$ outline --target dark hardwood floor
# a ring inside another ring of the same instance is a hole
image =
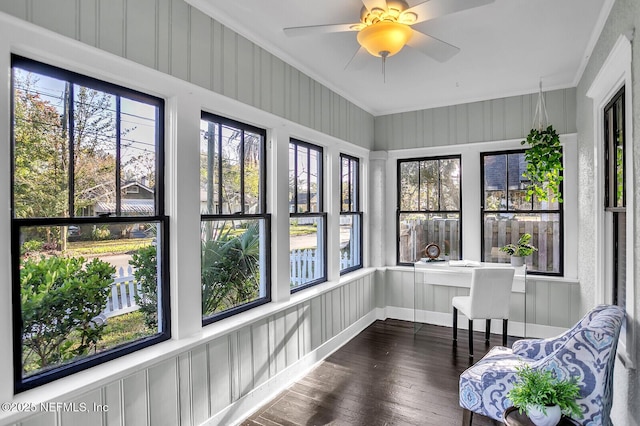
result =
[[[466,330],[459,330],[457,348],[453,345],[451,328],[425,325],[415,335],[413,323],[389,319],[384,321],[377,321],[329,357],[303,378],[281,393],[243,422],[245,426],[309,425],[460,425],[462,421],[462,410],[458,403],[458,381],[460,373],[473,363],[468,357],[468,335]],[[490,349],[485,345],[483,333],[474,332],[474,360],[478,360]],[[474,415],[473,426],[486,426],[496,424],[486,417]],[[500,345],[502,339],[500,335],[491,335],[491,345]],[[508,341],[509,346],[517,339],[510,337]]]

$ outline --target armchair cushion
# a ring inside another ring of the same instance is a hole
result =
[[[576,401],[582,410],[583,416],[581,423],[586,426],[609,425],[613,389],[612,380],[618,337],[624,316],[624,311],[616,306],[598,306],[583,318],[576,326],[554,339],[541,339],[527,340],[513,344],[517,351],[502,347],[494,347],[478,362],[460,375],[460,405],[464,408],[501,421],[504,410],[512,405],[506,395],[516,381],[516,367],[524,363],[528,364],[534,369],[551,369],[560,380],[576,376],[580,390],[580,398]]]

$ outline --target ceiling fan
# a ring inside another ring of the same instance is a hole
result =
[[[412,7],[404,0],[362,0],[364,5],[361,10],[360,22],[352,23],[318,25],[283,28],[286,36],[295,36],[352,31],[357,32],[357,40],[361,47],[356,52],[345,68],[363,64],[362,58],[367,56],[367,52],[372,55],[383,59],[383,68],[386,58],[394,55],[407,45],[440,62],[445,62],[459,52],[459,48],[436,38],[413,29],[412,25],[464,10],[485,5],[495,0],[428,0]]]

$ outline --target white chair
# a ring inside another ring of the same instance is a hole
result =
[[[515,269],[508,267],[488,268],[483,267],[473,269],[469,296],[457,296],[452,299],[453,311],[453,341],[457,342],[457,324],[458,310],[468,318],[469,326],[469,357],[473,358],[473,319],[486,319],[486,330],[485,339],[488,344],[490,336],[491,319],[503,319],[503,346],[507,345],[507,331],[511,294]]]

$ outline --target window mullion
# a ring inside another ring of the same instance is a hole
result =
[[[116,139],[116,151],[115,184],[116,213],[117,217],[121,215],[121,184],[122,186],[121,178],[121,96],[116,96]]]
[[[75,110],[73,99],[74,99],[74,85],[68,81],[65,84],[65,91],[66,99],[64,99],[64,109],[67,113],[67,117],[65,117],[63,125],[68,125],[68,130],[67,141],[69,145],[68,155],[69,153],[68,164],[68,182],[69,187],[68,208],[69,209],[68,216],[73,217],[75,216],[75,181],[74,177],[75,173],[75,146],[74,142],[75,124],[74,118]]]

